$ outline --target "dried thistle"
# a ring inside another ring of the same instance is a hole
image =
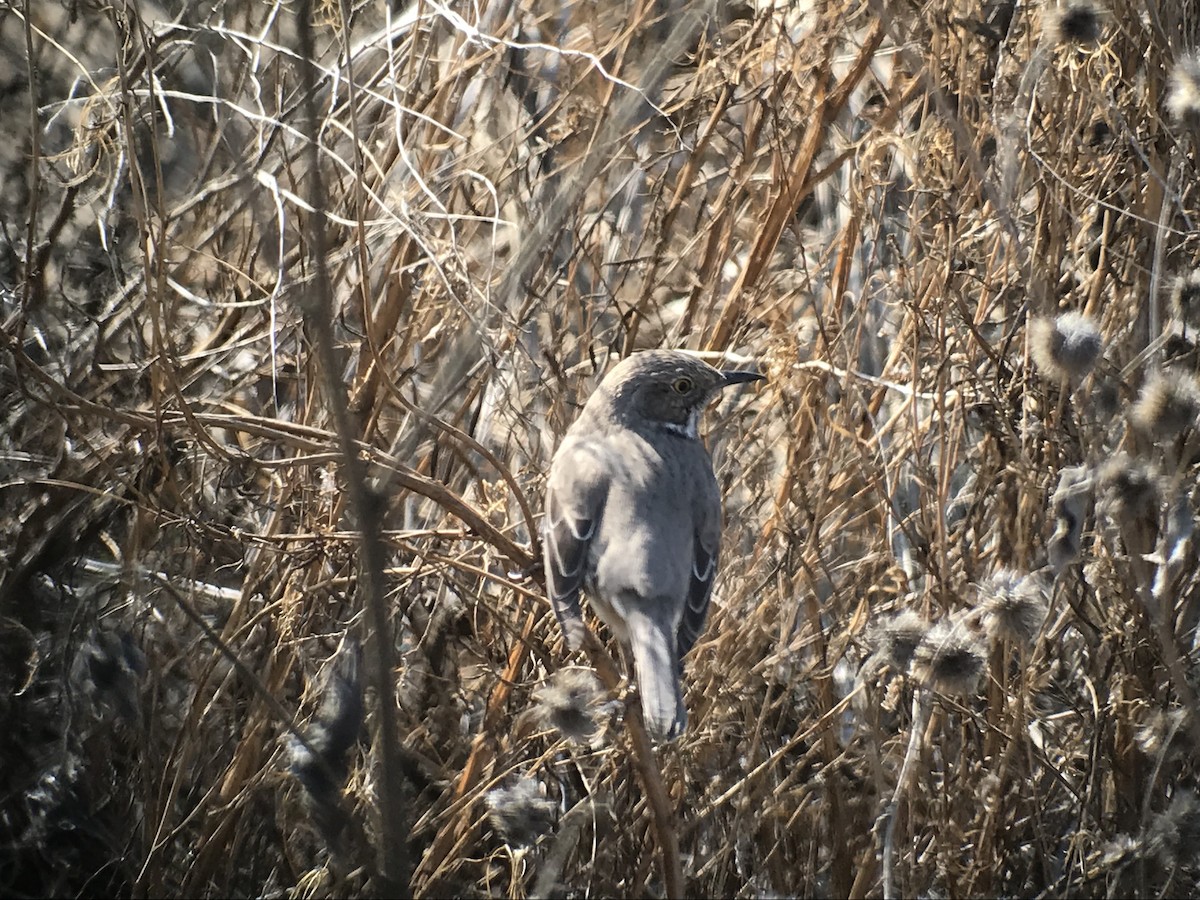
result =
[[[1193,53],[1182,58],[1177,62],[1171,74],[1166,107],[1169,114],[1180,123],[1193,128],[1200,124],[1200,55]]]
[[[1171,367],[1178,367],[1195,371],[1200,365],[1200,356],[1196,342],[1187,334],[1187,327],[1181,320],[1173,319],[1168,321],[1165,330],[1166,340],[1163,346],[1163,357],[1164,365]]]
[[[1188,714],[1185,709],[1178,707],[1167,711],[1155,710],[1147,715],[1134,733],[1134,740],[1141,751],[1148,756],[1155,756],[1169,751],[1173,745],[1184,743],[1178,740],[1187,723]]]
[[[1130,412],[1130,419],[1134,427],[1152,439],[1170,440],[1189,427],[1195,424],[1200,413],[1200,388],[1194,375],[1177,370],[1166,373],[1156,373],[1147,380]]]
[[[532,715],[540,727],[554,729],[571,741],[582,744],[590,743],[600,730],[599,711],[603,698],[599,682],[590,670],[575,667],[561,670],[556,673],[534,692]]]
[[[1047,545],[1048,559],[1055,574],[1060,573],[1066,566],[1079,559],[1082,553],[1082,539],[1083,527],[1091,499],[1093,483],[1090,471],[1086,466],[1066,467],[1061,471],[1059,481],[1052,497],[1051,505],[1055,520],[1055,530]]]
[[[1188,272],[1177,275],[1172,285],[1169,300],[1169,306],[1173,315],[1188,325],[1194,327],[1200,326],[1200,269],[1194,269]]]
[[[556,803],[545,796],[545,790],[538,780],[526,777],[518,779],[509,785],[495,788],[485,795],[485,802],[488,808],[488,818],[492,826],[505,842],[514,847],[531,845],[554,826],[556,819]]]
[[[968,696],[975,692],[982,677],[986,660],[984,644],[978,622],[973,616],[960,614],[946,617],[931,628],[916,649],[912,660],[911,673],[923,685],[943,694],[955,696]]]
[[[903,672],[907,670],[917,648],[929,631],[930,625],[915,612],[906,610],[872,626],[868,639],[873,651],[871,658],[880,664],[886,664],[897,672]]]
[[[1192,790],[1178,790],[1167,809],[1156,816],[1148,829],[1147,838],[1148,847],[1158,856],[1164,865],[1169,866],[1193,863],[1200,854],[1200,800]]]
[[[1048,610],[1045,586],[1037,576],[1030,574],[1023,575],[1008,569],[1001,569],[990,577],[981,587],[984,621],[989,633],[1023,647],[1029,646],[1036,638],[1045,620]]]
[[[1103,22],[1101,8],[1092,0],[1068,0],[1054,10],[1051,23],[1052,33],[1057,43],[1090,44],[1097,42],[1101,35]]]
[[[1100,330],[1093,320],[1077,312],[1067,312],[1052,320],[1044,318],[1034,319],[1030,325],[1030,353],[1037,367],[1049,377],[1061,380],[1081,378],[1091,371],[1101,354],[1103,347]]]
[[[1135,459],[1124,453],[1119,453],[1110,459],[1101,467],[1098,479],[1099,496],[1098,509],[1108,518],[1118,525],[1128,525],[1145,520],[1158,514],[1159,496],[1157,479],[1151,467],[1146,463]]]

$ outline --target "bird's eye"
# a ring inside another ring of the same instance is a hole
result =
[[[677,378],[672,385],[674,391],[679,394],[686,394],[692,391],[694,386],[692,380],[686,376]]]

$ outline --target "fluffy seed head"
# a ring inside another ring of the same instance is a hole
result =
[[[922,684],[940,693],[955,696],[970,696],[977,688],[985,668],[985,652],[979,623],[972,616],[959,614],[946,617],[931,628],[917,648],[913,656],[911,674]]]
[[[907,671],[916,649],[929,631],[930,625],[913,611],[904,611],[872,626],[869,638],[874,657],[898,672]]]
[[[1151,466],[1120,452],[1107,461],[1101,468],[1098,481],[1100,497],[1098,507],[1101,512],[1117,524],[1129,524],[1143,520],[1157,513],[1159,504],[1159,494],[1157,480]]]
[[[1172,71],[1166,106],[1169,113],[1175,120],[1191,128],[1200,127],[1200,56],[1192,54],[1179,59]]]
[[[1173,283],[1169,299],[1169,305],[1173,315],[1191,327],[1200,327],[1200,269],[1195,269],[1188,272],[1177,275]]]
[[[1164,365],[1171,367],[1177,367],[1194,371],[1200,367],[1200,357],[1197,352],[1197,345],[1187,333],[1187,326],[1179,320],[1173,319],[1168,322],[1165,330],[1166,340],[1163,346],[1163,357]],[[1192,335],[1197,332],[1193,328]]]
[[[1155,817],[1148,830],[1148,846],[1166,866],[1185,865],[1195,862],[1200,848],[1200,801],[1194,792],[1187,790],[1178,790],[1167,809]]]
[[[541,727],[554,729],[571,741],[582,744],[591,743],[599,730],[598,713],[603,697],[599,683],[594,674],[588,670],[576,667],[559,670],[534,692],[533,718]]]
[[[485,795],[489,821],[498,834],[511,846],[526,846],[534,843],[544,834],[549,833],[555,822],[556,804],[545,796],[542,786],[536,779],[526,777],[517,780],[509,785],[495,788]]]
[[[1011,641],[1020,646],[1029,646],[1036,638],[1045,620],[1048,610],[1045,586],[1039,578],[1033,575],[1024,575],[1008,569],[1001,569],[980,586],[985,625],[991,635]]]
[[[1052,320],[1043,318],[1033,320],[1030,326],[1030,351],[1035,363],[1047,376],[1057,379],[1080,378],[1090,372],[1101,354],[1103,347],[1099,328],[1093,320],[1077,312],[1067,312]]]
[[[1155,756],[1168,750],[1176,743],[1187,743],[1178,741],[1187,721],[1188,712],[1182,708],[1175,708],[1168,711],[1156,710],[1150,713],[1134,733],[1134,738],[1140,750],[1148,756]]]
[[[1066,0],[1054,12],[1051,24],[1054,37],[1058,43],[1092,44],[1100,39],[1102,28],[1102,12],[1093,0]]]
[[[1130,412],[1132,425],[1152,439],[1172,439],[1187,428],[1195,424],[1200,414],[1200,386],[1193,375],[1178,370],[1167,373],[1156,373],[1147,380]]]

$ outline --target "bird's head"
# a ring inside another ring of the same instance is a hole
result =
[[[689,354],[668,350],[652,350],[633,354],[615,367],[605,378],[598,392],[609,405],[612,416],[629,424],[648,424],[661,426],[671,432],[690,438],[697,438],[700,414],[722,388],[736,384],[762,380],[764,376],[748,371],[722,371]]]

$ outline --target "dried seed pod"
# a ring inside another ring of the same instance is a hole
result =
[[[1177,370],[1164,373],[1156,373],[1148,378],[1130,412],[1130,419],[1133,426],[1153,440],[1170,440],[1195,423],[1200,415],[1200,388],[1194,375]]]
[[[600,730],[599,711],[604,697],[596,676],[589,670],[575,667],[564,669],[557,672],[533,693],[532,717],[540,727],[554,729],[571,741],[582,744],[590,743]]]
[[[872,658],[898,672],[907,671],[917,647],[929,632],[930,625],[915,612],[906,610],[874,624],[871,629],[868,638],[872,651]]]
[[[1029,646],[1037,637],[1045,620],[1048,610],[1046,586],[1038,576],[1030,574],[1023,575],[1010,569],[1000,569],[980,586],[985,625],[993,636],[1008,640],[1020,646]]]
[[[1194,863],[1200,854],[1200,800],[1194,792],[1189,790],[1178,790],[1167,809],[1157,815],[1148,829],[1147,846],[1165,866],[1186,865]]]
[[[1200,269],[1195,269],[1177,275],[1172,284],[1169,300],[1169,307],[1173,315],[1187,325],[1193,327],[1200,327]]]
[[[508,785],[495,788],[485,795],[489,821],[504,841],[511,846],[526,846],[534,844],[543,835],[549,832],[556,822],[556,803],[546,797],[544,787],[534,778],[520,778]]]
[[[1185,727],[1189,713],[1182,707],[1168,710],[1155,710],[1149,713],[1134,732],[1134,738],[1140,750],[1148,756],[1155,756],[1162,753],[1166,753],[1174,746],[1187,746]]]
[[[1127,525],[1157,517],[1159,505],[1159,494],[1157,478],[1149,464],[1136,459],[1125,453],[1118,453],[1107,461],[1100,469],[1098,480],[1098,510],[1117,525]]]
[[[1082,550],[1082,531],[1092,496],[1093,480],[1087,466],[1066,467],[1061,471],[1059,481],[1052,497],[1052,507],[1056,528],[1047,545],[1049,562],[1056,576],[1068,565],[1080,558]]]
[[[1034,319],[1030,325],[1030,353],[1037,367],[1049,377],[1060,380],[1079,379],[1091,371],[1099,358],[1103,349],[1100,329],[1093,320],[1078,312],[1067,312],[1052,320],[1044,318]]]
[[[1090,44],[1099,41],[1102,32],[1103,16],[1101,8],[1092,0],[1067,0],[1053,11],[1051,22],[1052,33],[1057,43]]]
[[[1167,110],[1174,119],[1187,127],[1194,128],[1200,125],[1200,56],[1194,53],[1180,59],[1172,70],[1166,103]]]
[[[912,660],[911,673],[921,684],[943,694],[955,696],[969,696],[975,692],[984,673],[986,655],[982,632],[976,619],[968,614],[958,614],[946,617],[931,628],[916,649]]]
[[[1166,338],[1163,348],[1163,361],[1165,366],[1187,370],[1196,371],[1200,366],[1200,353],[1193,338],[1196,333],[1194,328],[1189,336],[1188,330],[1181,320],[1169,320],[1164,330]]]

